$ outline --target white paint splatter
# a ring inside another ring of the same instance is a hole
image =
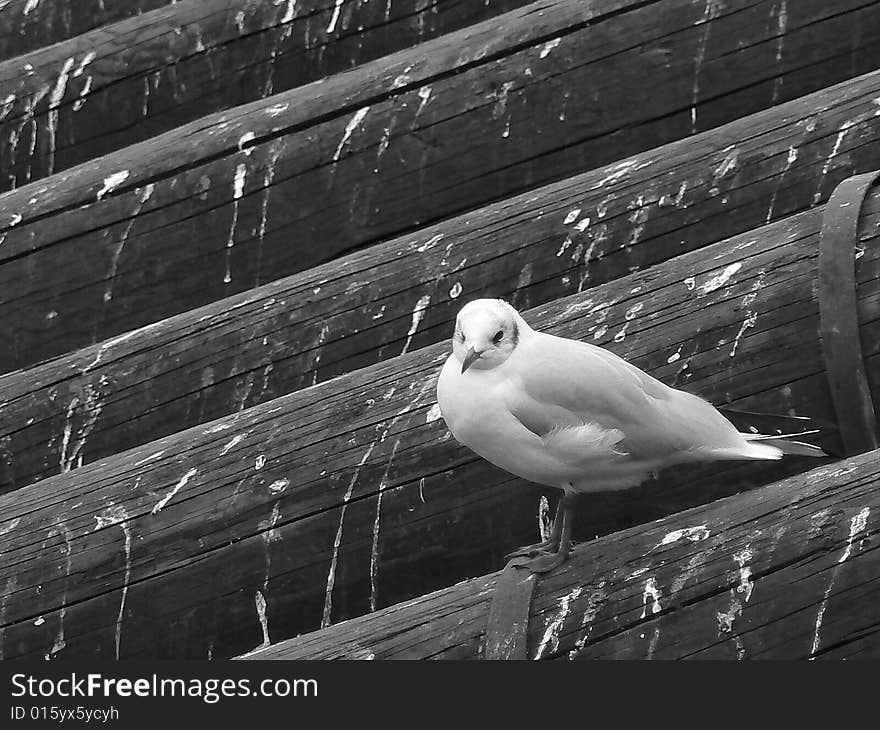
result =
[[[674,543],[682,539],[686,539],[692,542],[698,542],[706,539],[710,536],[710,531],[705,524],[673,530],[666,534],[658,544],[657,547]]]
[[[49,531],[48,536],[50,537],[61,534],[64,538],[64,546],[63,550],[65,557],[65,581],[61,607],[59,613],[59,625],[55,640],[47,658],[50,658],[62,650],[66,647],[64,624],[66,614],[67,602],[67,592],[71,569],[71,534],[66,522],[63,522],[60,518],[56,518],[54,527]]]
[[[704,29],[696,59],[692,92],[691,119],[691,127],[694,134],[697,130],[697,106],[699,98],[701,68],[706,54],[710,30],[713,24],[711,21],[718,17],[723,7],[721,0],[707,0],[702,20]]]
[[[0,529],[0,537],[10,532],[16,528],[21,522],[21,518],[16,518],[11,520],[9,524]]]
[[[790,146],[787,155],[787,163],[777,182],[773,193],[765,220],[765,223],[769,223],[772,219],[776,201],[783,180],[793,164],[797,160],[798,152],[794,146]]]
[[[713,184],[728,174],[737,167],[738,153],[734,145],[730,145],[722,151],[725,155],[725,157],[718,167],[715,168],[713,176]]]
[[[438,243],[445,235],[441,233],[432,237],[427,241],[415,249],[418,252],[424,252],[428,250]]]
[[[287,4],[284,16],[281,18],[280,23],[285,24],[290,22],[294,19],[296,4],[296,0],[287,0]],[[281,4],[282,0],[276,0],[275,3],[277,5]]]
[[[823,596],[823,600],[817,613],[814,636],[810,659],[814,659],[820,645],[820,633],[828,600],[841,565],[851,556],[852,548],[856,536],[865,531],[870,512],[870,508],[866,506],[851,519],[849,533],[845,548],[833,570],[831,578]],[[824,510],[812,516],[812,520],[816,520],[821,516],[827,516],[828,510]]]
[[[204,434],[207,435],[218,433],[223,431],[228,430],[233,427],[233,424],[229,422],[221,422],[203,431]]]
[[[740,584],[736,587],[736,592],[744,594],[745,603],[748,603],[751,597],[753,591],[754,585],[751,578],[751,569],[747,564],[753,555],[748,544],[744,549],[733,555],[735,562],[739,565],[740,577]]]
[[[65,94],[71,70],[75,62],[75,58],[71,57],[66,60],[49,97],[49,108],[47,114],[47,127],[48,149],[47,174],[52,175],[54,171],[57,129],[58,128],[59,108]],[[36,141],[33,134],[32,145]]]
[[[559,612],[553,619],[548,621],[544,634],[535,653],[534,660],[541,659],[548,647],[551,654],[559,648],[559,634],[570,611],[571,603],[578,598],[584,589],[581,585],[575,588],[568,594],[559,598]]]
[[[72,470],[75,464],[82,466],[82,451],[103,409],[100,389],[107,385],[108,381],[107,377],[102,375],[99,380],[99,385],[97,389],[91,381],[87,381],[83,387],[83,401],[77,396],[72,397],[67,410],[60,454],[60,473],[66,473]],[[73,433],[73,415],[81,405],[86,420],[77,431],[72,448],[68,451]]]
[[[112,298],[112,294],[115,276],[118,270],[118,264],[123,250],[137,220],[145,204],[150,198],[154,190],[154,184],[150,183],[142,189],[138,189],[138,201],[127,225],[115,248],[112,256],[103,298],[104,302],[109,302]],[[98,359],[103,351],[99,350]]]
[[[817,188],[813,198],[813,204],[815,205],[819,203],[822,197],[822,187],[826,176],[834,159],[838,154],[843,141],[848,131],[854,124],[850,119],[841,124],[832,149],[823,166]]]
[[[128,170],[122,170],[104,179],[102,188],[96,193],[96,199],[100,201],[105,195],[120,186],[129,177],[130,173]]]
[[[290,483],[287,478],[282,478],[271,483],[268,488],[272,494],[277,494],[283,492],[288,487]]]
[[[420,99],[420,102],[415,114],[414,118],[418,118],[429,101],[431,97],[432,91],[431,86],[420,87],[417,93]]]
[[[223,281],[226,283],[231,283],[231,253],[235,243],[235,235],[239,213],[239,202],[243,195],[246,179],[247,171],[247,167],[245,163],[239,163],[236,168],[233,181],[233,213],[227,240],[226,267]]]
[[[749,293],[743,297],[742,304],[747,310],[746,316],[735,338],[729,356],[734,358],[740,342],[746,331],[754,327],[757,320],[757,312],[750,308],[757,298],[758,293],[763,286],[766,271],[761,269],[758,276]]]
[[[644,307],[644,303],[640,302],[631,306],[626,310],[625,315],[625,320],[628,322],[634,319],[637,315]]]
[[[781,87],[783,83],[783,77],[781,70],[785,36],[787,29],[787,5],[786,0],[781,0],[777,14],[777,28],[778,32],[776,54],[776,71],[778,75],[775,77],[772,98],[772,104],[777,103]]]
[[[237,166],[234,174],[233,187],[234,200],[238,200],[242,197],[246,180],[247,168],[246,163],[239,163]]]
[[[337,531],[334,542],[326,585],[324,606],[321,624],[321,629],[331,624],[332,604],[332,593],[334,588],[339,549],[341,543],[345,513],[357,482],[361,469],[369,458],[379,440],[372,443],[362,456],[354,471],[344,496],[340,512],[340,517]]]
[[[265,466],[266,462],[266,458],[264,454],[260,454],[256,457],[255,464],[255,470],[261,470]]]
[[[550,54],[552,50],[559,46],[561,42],[561,38],[556,38],[546,42],[542,47],[539,56],[542,60]]]
[[[284,113],[289,107],[289,103],[285,102],[285,103],[274,104],[266,109],[266,113],[273,118],[278,116]]]
[[[439,405],[435,403],[431,407],[426,414],[426,423],[430,423],[441,419],[442,416]]]
[[[239,434],[230,440],[223,448],[220,453],[220,456],[224,456],[233,448],[239,443],[246,438],[248,434]]]
[[[430,294],[426,294],[417,301],[413,309],[411,325],[407,333],[407,337],[401,355],[406,353],[418,328],[424,317],[431,300]]]
[[[454,299],[458,298],[462,292],[462,286],[460,282],[456,282],[449,290],[449,298]]]
[[[604,589],[606,583],[606,579],[601,579],[598,583],[596,588],[592,590],[587,598],[587,604],[581,622],[581,634],[575,643],[568,656],[569,660],[575,659],[585,646],[593,627],[593,622],[604,604],[607,595]]]
[[[270,639],[266,609],[267,605],[265,598],[262,592],[258,590],[255,594],[255,605],[263,636],[262,644],[257,648],[263,648],[270,645]]]
[[[341,7],[344,1],[345,0],[335,0],[333,12],[330,21],[326,30],[327,33],[333,33],[336,29],[340,14]]]
[[[151,512],[154,515],[159,513],[176,494],[179,490],[183,488],[191,478],[197,474],[198,470],[196,468],[192,468],[186,472],[177,483],[153,508]]]
[[[115,656],[116,660],[120,659],[121,630],[131,573],[131,534],[129,524],[129,516],[122,505],[112,505],[95,517],[96,522],[95,531],[118,523],[124,534],[125,570],[120,605],[116,621],[115,642]]]
[[[565,218],[563,222],[564,225],[569,225],[577,220],[581,212],[581,208],[575,208],[568,213]]]
[[[405,68],[403,72],[396,76],[391,85],[392,90],[403,87],[411,81],[409,73],[414,66],[410,65]]]
[[[259,529],[265,531],[264,535],[264,539],[267,544],[279,540],[280,536],[275,529],[281,518],[280,506],[277,501],[273,506],[269,520],[261,521],[258,525]],[[268,584],[268,553],[267,555],[267,573],[265,578],[264,587]]]
[[[839,564],[844,562],[850,557],[854,540],[857,535],[865,530],[870,512],[870,508],[866,506],[856,515],[851,519],[849,535],[845,549],[838,561]]]
[[[630,159],[614,165],[607,169],[610,171],[591,188],[598,189],[604,186],[615,182],[632,172],[640,170],[651,165],[653,160],[640,161],[636,159]],[[600,218],[604,215],[599,213],[597,208],[597,213]]]
[[[141,466],[162,456],[165,452],[164,450],[160,450],[134,463],[135,466]]]
[[[643,609],[640,618],[644,619],[647,615],[648,601],[649,597],[652,601],[651,613],[654,614],[658,613],[662,610],[659,601],[660,597],[660,593],[656,585],[655,577],[649,577],[646,582],[643,594]]]
[[[238,149],[246,155],[250,156],[252,153],[254,148],[252,147],[244,149],[247,144],[255,139],[255,135],[253,131],[248,131],[239,138],[238,145]]]
[[[335,162],[339,160],[342,150],[349,141],[355,129],[360,125],[370,109],[370,106],[364,106],[356,112],[346,126],[342,137],[335,151],[332,159]]]
[[[741,270],[743,265],[740,261],[728,266],[721,272],[713,276],[701,285],[699,287],[698,291],[701,296],[715,291],[725,286],[736,273]]]

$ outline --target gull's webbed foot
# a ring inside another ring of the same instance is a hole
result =
[[[517,568],[528,569],[531,573],[543,574],[551,571],[563,564],[568,558],[568,549],[564,550],[553,551],[553,552],[545,550],[538,551],[535,555],[526,559],[514,559],[512,565]]]
[[[520,557],[534,557],[543,553],[553,553],[557,551],[559,544],[558,539],[554,540],[551,536],[551,538],[540,543],[525,546],[505,555],[507,561]]]
[[[560,566],[567,560],[572,544],[571,540],[574,502],[574,496],[566,492],[560,503],[550,539],[539,545],[526,547],[509,555],[510,562],[514,567],[527,569],[534,573],[540,574],[549,572]]]

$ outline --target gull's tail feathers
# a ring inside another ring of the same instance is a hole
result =
[[[713,448],[705,450],[703,453],[707,454],[714,460],[780,460],[783,456],[783,452],[781,448],[761,443],[755,443],[749,442],[743,447],[735,447]]]
[[[794,434],[765,435],[759,434],[742,434],[752,447],[766,445],[786,455],[795,455],[822,458],[830,455],[821,448],[803,441],[793,440],[792,436],[801,436],[819,432],[817,430]]]

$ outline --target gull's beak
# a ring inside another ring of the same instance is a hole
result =
[[[464,374],[467,369],[482,355],[481,351],[476,351],[472,345],[468,350],[462,363],[461,373]]]

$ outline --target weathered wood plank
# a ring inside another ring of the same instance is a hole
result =
[[[447,339],[459,304],[474,295],[508,296],[521,308],[535,306],[722,239],[822,201],[840,180],[853,172],[880,167],[879,74],[873,74],[676,143],[488,207],[207,306],[0,379],[0,490],[5,491],[221,416],[409,350]],[[615,333],[606,329],[603,343]]]
[[[528,635],[530,659],[775,659],[880,658],[880,639],[875,608],[880,592],[880,549],[877,544],[880,503],[880,452],[876,451],[754,490],[576,547],[568,564],[538,582],[533,600]],[[499,572],[258,650],[246,659],[416,659],[482,659],[488,610]]]
[[[334,379],[0,497],[0,586],[4,586],[4,656],[124,656],[225,657],[241,654],[268,639],[276,640],[407,599],[498,566],[504,552],[535,537],[535,492],[452,442],[433,406],[436,373],[448,347],[441,343]],[[658,376],[711,398],[766,411],[797,410],[825,417],[831,411],[818,339],[815,293],[817,234],[822,210],[812,210],[532,311],[527,316],[540,328],[604,343]],[[803,467],[803,461],[786,459],[782,463],[672,470],[640,489],[583,499],[578,535],[605,533],[743,489]],[[863,222],[864,253],[858,260],[860,322],[870,370],[880,354],[880,255],[877,200]]]
[[[880,3],[862,5],[801,2],[789,9],[783,53],[778,67],[779,25],[770,14],[778,5],[768,0],[734,0],[706,18],[704,3],[687,0],[642,3],[608,0],[588,8],[571,0],[546,0],[334,76],[190,125],[0,196],[0,237],[0,334],[8,345],[0,356],[0,370],[25,366],[300,270],[411,228],[719,123],[830,82],[837,68],[841,78],[876,64]]]
[[[0,190],[7,190],[178,127],[208,114],[260,99],[347,69],[358,64],[527,4],[527,0],[498,0],[476,3],[459,0],[419,0],[414,3],[362,3],[358,0],[284,0],[255,3],[251,0],[184,0],[0,64],[0,99],[4,99],[0,129]]]
[[[3,0],[0,8],[0,59],[6,59],[66,40],[103,25],[142,13],[168,4],[175,0],[115,0],[111,3],[104,0]]]

